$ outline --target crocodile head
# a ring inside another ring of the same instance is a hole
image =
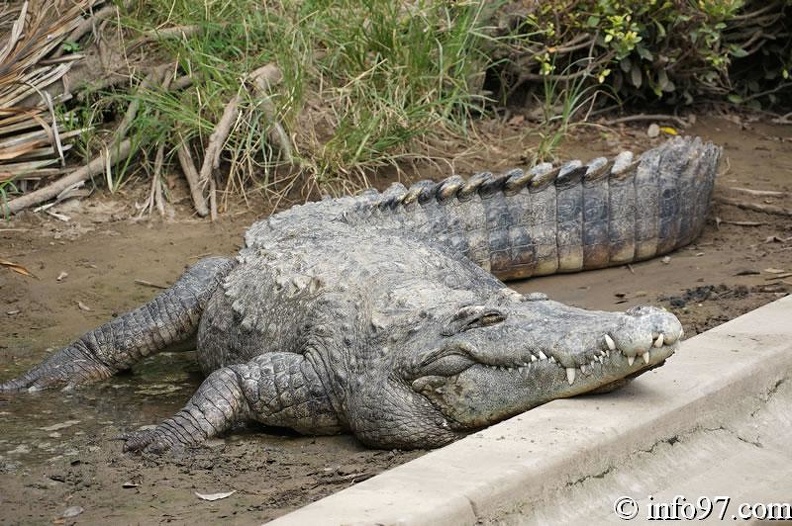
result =
[[[413,352],[396,364],[390,377],[403,407],[409,399],[412,413],[407,424],[422,447],[432,440],[447,442],[554,399],[590,392],[605,392],[625,384],[626,380],[661,364],[674,352],[682,335],[681,323],[672,314],[654,307],[636,307],[621,313],[582,310],[549,300],[542,294],[522,295],[503,288],[491,300],[484,303],[456,306],[450,314],[446,312],[433,335],[424,328],[412,343]],[[387,388],[368,395],[382,399]],[[396,447],[411,447],[410,443],[398,443]]]

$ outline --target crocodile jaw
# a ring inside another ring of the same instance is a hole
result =
[[[502,354],[495,357],[478,343],[467,342],[468,354],[473,357],[470,366],[453,374],[426,374],[413,379],[410,384],[414,392],[420,394],[443,415],[451,428],[459,431],[479,429],[554,399],[568,397],[590,392],[606,392],[625,384],[626,380],[660,365],[675,352],[682,335],[681,325],[673,315],[658,309],[644,307],[631,314],[604,313],[600,336],[581,341],[578,331],[571,329],[569,335],[553,342],[530,341],[521,352],[511,352],[509,358]]]
[[[436,376],[427,376],[416,379],[412,384],[413,389],[424,396],[446,417],[453,429],[476,429],[486,426],[557,398],[564,398],[594,391],[607,391],[609,385],[621,386],[620,380],[634,376],[660,365],[675,352],[677,344],[653,348],[636,359],[617,350],[604,352],[600,359],[575,368],[564,367],[550,358],[520,366],[490,366],[477,364],[459,374],[450,377]]]

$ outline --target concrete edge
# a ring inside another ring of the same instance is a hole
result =
[[[657,444],[702,428],[718,428],[728,416],[759,408],[779,383],[792,377],[792,296],[788,296],[683,342],[678,352],[662,367],[645,374],[624,389],[607,395],[557,400],[503,422],[268,523],[273,525],[332,524],[474,524],[479,520],[547,499],[562,487],[606,472],[628,453],[650,450]]]

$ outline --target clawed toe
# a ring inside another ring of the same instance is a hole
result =
[[[126,453],[131,452],[161,453],[173,446],[159,434],[156,428],[148,430],[128,432],[121,435],[116,439],[124,441],[122,451]]]

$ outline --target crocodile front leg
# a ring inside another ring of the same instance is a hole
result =
[[[291,428],[299,432],[314,435],[336,434],[347,428],[338,417],[320,378],[308,360],[301,353],[275,352],[261,355],[246,363],[229,366],[217,370],[208,376],[184,408],[153,429],[125,434],[120,438],[125,441],[124,451],[160,452],[173,447],[194,445],[227,431],[235,424],[249,420],[255,420],[268,425]]]
[[[191,341],[194,337],[204,308],[221,280],[236,264],[233,260],[226,258],[206,258],[191,266],[173,286],[143,306],[125,314],[87,333],[74,342],[58,351],[43,362],[19,377],[0,384],[0,392],[9,392],[62,387],[66,389],[107,378],[121,370],[127,369],[144,357]]]

